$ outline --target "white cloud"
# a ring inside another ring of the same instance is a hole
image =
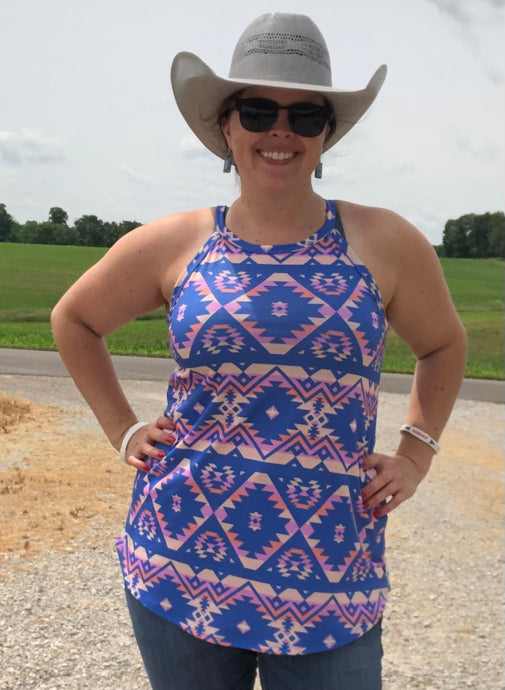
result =
[[[40,130],[25,129],[18,132],[0,130],[0,158],[9,164],[18,165],[25,163],[40,163],[47,164],[64,160],[64,141],[60,138],[51,136]]]

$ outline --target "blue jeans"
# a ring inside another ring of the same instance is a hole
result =
[[[337,649],[299,656],[282,656],[259,653],[244,649],[220,646],[198,639],[144,607],[126,590],[127,601],[137,641],[151,685],[154,690],[253,690],[257,669],[259,673],[263,690],[380,690],[382,649],[381,640],[381,622],[367,633],[353,642]]]

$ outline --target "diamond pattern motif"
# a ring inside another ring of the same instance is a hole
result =
[[[378,520],[363,507],[360,491],[365,480],[362,459],[374,447],[378,384],[387,327],[377,285],[342,237],[334,202],[327,202],[327,220],[314,236],[298,244],[267,247],[248,245],[224,227],[224,208],[217,208],[215,232],[189,266],[174,292],[168,323],[171,349],[178,366],[170,380],[166,412],[174,421],[177,440],[162,460],[153,460],[150,472],[137,477],[125,532],[117,543],[126,584],[145,606],[200,638],[218,644],[235,645],[273,654],[298,654],[327,650],[347,643],[373,626],[384,609],[388,585],[384,561],[384,519]]]

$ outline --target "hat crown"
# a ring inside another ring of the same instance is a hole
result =
[[[308,16],[294,14],[272,13],[262,15],[248,26],[237,43],[232,59],[229,75],[230,79],[262,80],[292,83],[307,84],[325,87],[332,87],[330,59],[326,43],[319,29]]]

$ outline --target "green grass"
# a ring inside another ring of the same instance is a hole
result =
[[[471,311],[504,312],[504,261],[497,259],[460,259],[442,258],[441,262],[448,285],[455,305],[459,313]]]
[[[503,311],[473,311],[460,312],[460,316],[466,330],[468,343],[467,365],[465,375],[470,378],[504,379],[504,316]],[[384,364],[384,371],[395,373],[412,373],[415,365],[415,359],[407,346],[394,332],[389,331]]]
[[[138,320],[120,328],[106,338],[110,350],[115,354],[168,357],[167,328],[164,320],[164,316],[160,313],[154,318]],[[49,323],[46,319],[46,321],[18,322],[0,322],[0,347],[41,350],[54,350],[55,347]]]
[[[497,259],[460,259],[442,258],[441,262],[451,295],[467,333],[468,349],[466,376],[472,378],[504,379],[504,261]],[[407,346],[394,332],[389,332],[383,371],[398,373],[412,373],[415,365],[415,359]]]
[[[67,288],[90,266],[102,257],[106,250],[102,248],[72,247],[0,243],[0,347],[55,350],[49,324],[49,317],[52,308]],[[442,264],[452,297],[467,331],[469,349],[466,375],[470,377],[496,379],[504,379],[504,262],[497,259],[441,259]],[[163,310],[161,309],[117,330],[106,339],[113,354],[131,354],[151,356],[168,356],[167,334]],[[408,348],[394,333],[389,333],[384,368],[386,372],[413,373],[415,361]]]
[[[0,243],[0,321],[12,318],[12,320],[43,320],[48,318],[52,307],[71,284],[88,268],[99,260],[105,253],[105,248],[74,247],[5,243]]]

